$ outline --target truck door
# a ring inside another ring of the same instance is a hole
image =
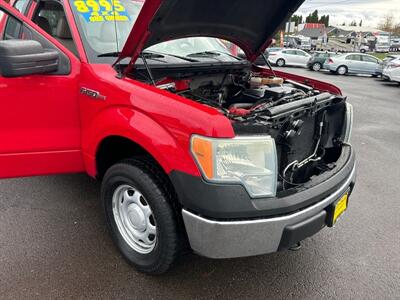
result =
[[[40,43],[44,49],[56,50],[59,55],[58,70],[50,74],[26,75],[15,77],[4,77],[0,69],[0,103],[1,107],[0,128],[0,178],[84,171],[80,143],[80,120],[78,102],[78,85],[80,61],[73,53],[62,47],[57,47],[51,37],[27,19],[4,3],[0,3],[0,43],[6,40],[34,40]],[[67,29],[67,22],[62,29],[64,34]]]

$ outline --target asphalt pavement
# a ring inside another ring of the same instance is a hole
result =
[[[291,298],[302,299],[400,299],[400,86],[369,77],[338,76],[327,73],[316,73],[296,68],[285,68],[285,70],[330,82],[339,86],[355,107],[355,121],[352,142],[358,153],[358,182],[349,203],[349,209],[333,229],[325,229],[302,243],[302,250],[295,252],[289,251],[250,258],[223,260],[211,260],[190,254],[182,258],[171,272],[163,276],[153,277],[138,273],[125,262],[113,245],[105,225],[99,200],[99,184],[85,175],[68,175],[15,179],[0,181],[0,299],[46,299],[50,298],[143,299],[269,299]]]

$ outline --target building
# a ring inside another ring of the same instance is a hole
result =
[[[329,27],[327,32],[329,36],[344,37],[348,37],[353,38],[360,34],[360,33],[364,36],[375,35],[380,32],[382,32],[382,31],[376,28],[368,27],[346,26],[332,26],[330,27]]]
[[[299,30],[298,34],[307,37],[311,38],[313,40],[323,39],[327,32],[324,24],[314,23],[307,23],[305,24],[299,24]]]

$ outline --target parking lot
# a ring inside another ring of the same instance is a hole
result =
[[[398,299],[400,295],[400,203],[399,199],[400,157],[400,86],[369,77],[338,76],[323,72],[314,73],[304,69],[283,68],[287,71],[312,77],[338,85],[355,108],[355,122],[352,140],[358,156],[358,179],[356,188],[350,200],[349,209],[333,230],[327,228],[304,242],[300,251],[294,252],[289,251],[257,257],[226,260],[211,260],[192,255],[185,256],[171,272],[161,277],[151,277],[136,272],[121,258],[108,235],[99,201],[99,184],[84,175],[68,175],[6,180],[0,181],[0,298],[121,298],[141,299],[236,298],[283,298],[318,299],[322,298],[367,299]]]

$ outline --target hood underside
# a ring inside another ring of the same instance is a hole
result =
[[[131,63],[135,61],[142,50],[156,44],[170,40],[187,37],[204,36],[215,37],[231,41],[243,50],[249,60],[255,60],[260,53],[265,50],[275,33],[286,20],[294,13],[305,0],[252,0],[248,1],[240,0],[147,0],[144,5],[120,55],[119,60],[128,57],[132,57]]]

